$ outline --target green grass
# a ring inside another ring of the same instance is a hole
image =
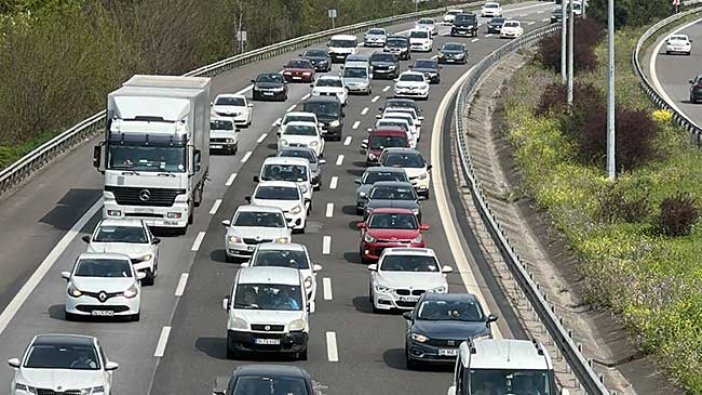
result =
[[[21,158],[30,152],[51,139],[58,134],[54,132],[46,132],[38,134],[22,144],[9,146],[4,145],[0,145],[0,170],[5,168]]]
[[[577,148],[560,129],[560,123],[554,118],[534,116],[533,110],[544,87],[560,77],[533,64],[529,64],[516,73],[506,96],[505,111],[508,139],[514,148],[515,160],[523,172],[523,187],[542,209],[548,213],[555,227],[563,233],[582,263],[580,267],[589,287],[588,294],[590,301],[607,306],[620,316],[629,330],[634,341],[645,351],[656,355],[662,366],[668,369],[676,379],[693,393],[702,393],[702,248],[702,229],[696,227],[688,237],[672,238],[660,236],[654,225],[660,201],[678,191],[686,191],[699,198],[702,194],[702,151],[688,144],[686,132],[669,122],[661,121],[656,142],[658,154],[655,159],[641,168],[620,175],[616,185],[630,195],[647,189],[650,195],[651,216],[636,223],[599,222],[597,218],[602,192],[611,187],[605,177],[604,163],[599,167],[585,165],[578,158]],[[631,67],[630,56],[637,39],[645,29],[621,31],[617,36],[617,100],[619,104],[653,113],[655,109],[639,87],[639,82]],[[596,50],[602,65],[595,71],[578,77],[594,84],[604,90],[606,86],[606,47],[600,44]]]

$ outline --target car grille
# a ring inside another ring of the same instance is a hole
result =
[[[121,295],[122,295],[123,292],[113,292],[111,293],[105,292],[106,298],[105,300]],[[101,292],[85,292],[84,290],[83,294],[87,296],[89,296],[93,298],[98,299]]]
[[[151,206],[172,207],[176,196],[186,193],[184,189],[168,189],[154,188],[132,187],[109,186],[105,186],[105,191],[112,192],[115,196],[117,203],[121,205],[147,206]],[[148,193],[148,197],[143,199],[146,193]]]
[[[406,307],[408,308],[416,306],[417,302],[398,301],[395,303],[400,307]]]
[[[263,243],[271,242],[274,240],[270,239],[263,239],[259,240],[252,238],[244,238],[243,240],[245,244],[251,244],[255,245]]]
[[[270,325],[256,324],[252,324],[251,326],[251,330],[255,331],[274,332],[280,332],[284,331],[284,325]],[[265,328],[268,327],[268,329]]]
[[[94,311],[112,311],[116,313],[124,312],[129,310],[129,306],[123,306],[101,305],[76,305],[76,309],[82,312],[88,313],[92,313]]]
[[[210,138],[210,143],[225,143],[227,142],[227,138]]]
[[[425,344],[438,347],[449,348],[454,348],[459,346],[462,342],[466,340],[466,339],[455,340],[453,339],[430,339],[429,341],[425,343]]]
[[[37,388],[37,394],[40,395],[80,395],[82,391],[78,390],[74,390],[58,391],[58,392],[51,389]]]
[[[407,296],[411,294],[412,295],[417,296],[421,295],[426,291],[424,290],[415,290],[401,289],[397,289],[396,292],[398,295]]]
[[[335,96],[337,95],[333,92],[320,92],[320,95],[323,96]]]

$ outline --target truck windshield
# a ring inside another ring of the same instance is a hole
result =
[[[122,170],[152,172],[186,172],[186,147],[135,146],[123,145],[110,145],[108,154],[110,170]]]
[[[548,370],[530,370],[470,369],[465,371],[469,374],[469,379],[464,381],[470,390],[464,392],[468,394],[488,393],[509,394],[534,394],[551,395],[556,394],[552,384],[552,376]]]

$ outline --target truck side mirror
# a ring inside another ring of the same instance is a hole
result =
[[[104,161],[102,160],[103,156],[103,153],[104,143],[101,143],[95,146],[94,145],[93,156],[93,165],[99,172],[104,173],[105,169],[103,165]]]
[[[194,152],[193,159],[194,164],[193,167],[194,172],[199,172],[201,169],[201,152],[198,150],[197,150]]]

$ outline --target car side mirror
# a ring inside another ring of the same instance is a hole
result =
[[[155,236],[152,240],[152,244],[154,245],[158,245],[160,244],[162,240],[160,238],[156,237]]]
[[[487,318],[487,323],[489,323],[494,322],[498,320],[498,317],[496,315],[490,314]]]
[[[90,243],[91,239],[91,235],[85,235],[81,238],[84,242],[89,243]]]
[[[450,266],[443,266],[442,269],[442,273],[447,274],[447,273],[451,273],[453,272],[453,268]]]
[[[20,362],[19,358],[10,358],[12,359],[8,359],[8,365],[13,368],[19,368],[20,366]]]
[[[226,227],[230,227],[231,225],[231,221],[229,220],[225,220],[221,221],[221,224]]]
[[[146,278],[146,273],[142,272],[137,272],[136,274],[137,280],[141,281]]]
[[[382,114],[377,114],[376,117],[376,119],[382,119]]]
[[[313,264],[312,268],[314,272],[317,272],[322,270],[322,266],[318,264]]]
[[[427,165],[427,170],[431,170],[432,169],[432,165],[430,164]]]
[[[105,364],[105,370],[108,371],[114,371],[118,369],[119,368],[119,364],[115,362],[110,361]]]
[[[216,390],[212,392],[212,395],[226,395],[225,391],[222,391]]]
[[[62,273],[61,271],[61,277],[66,280],[68,281],[70,278],[71,273],[67,271],[63,271]]]
[[[222,302],[222,306],[223,310],[228,311],[230,308],[230,301],[228,297],[224,298],[223,298]]]
[[[358,222],[356,225],[357,228],[360,229],[364,229],[366,226],[364,222]]]
[[[322,159],[324,158],[318,160],[320,165],[323,165],[327,163],[326,159]]]
[[[418,116],[418,120],[422,121],[426,118],[424,116]]]
[[[695,80],[691,79],[687,81],[691,84],[695,83],[694,82],[694,81]]]
[[[247,106],[251,108],[255,107],[254,106],[254,104],[252,103],[248,103]]]
[[[359,178],[357,179],[355,179],[354,182],[356,185],[360,185],[362,184],[362,180]]]
[[[253,181],[257,183],[260,181],[259,176],[255,176],[257,175],[253,176]]]
[[[250,203],[252,199],[252,197],[250,196],[246,196],[244,199],[248,202]]]
[[[255,84],[256,81],[252,79],[251,81],[250,79],[250,82]]]
[[[405,320],[412,321],[413,317],[412,316],[412,312],[406,311],[408,312],[404,312],[402,315]]]
[[[426,231],[430,229],[430,226],[426,224],[421,224],[419,229],[421,230],[419,231]]]
[[[313,83],[309,85],[310,88],[314,88],[314,84]]]
[[[281,119],[277,119],[274,123],[275,126],[280,126],[282,124],[282,120]]]
[[[378,269],[378,265],[376,264],[370,264],[369,266],[368,264],[367,270],[370,271],[377,271]]]

